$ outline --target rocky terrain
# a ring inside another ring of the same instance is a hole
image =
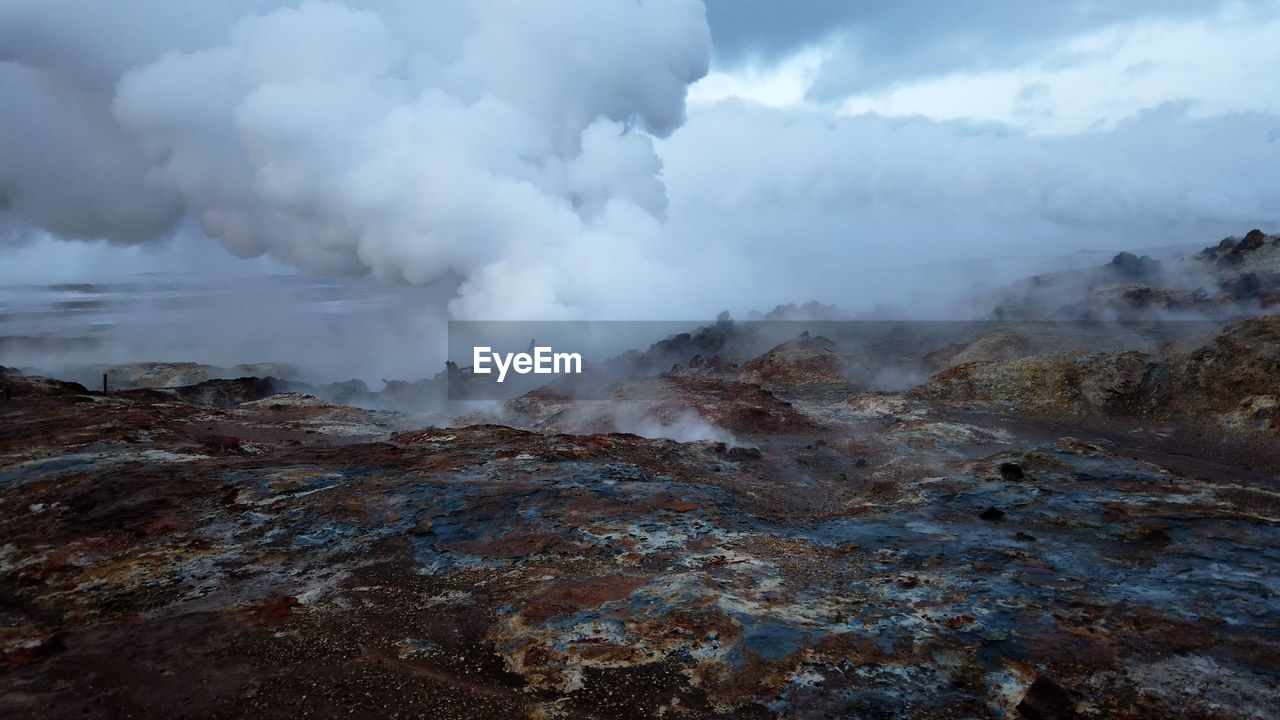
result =
[[[600,400],[582,399],[563,381],[449,421],[339,404],[336,391],[265,375],[228,379],[198,368],[115,368],[118,384],[107,391],[8,369],[0,375],[0,715],[9,717],[862,718],[1274,718],[1280,705],[1280,320],[1274,315],[1280,238],[1257,233],[1207,249],[1176,273],[1168,261],[1123,254],[1108,265],[1002,288],[990,323],[898,326],[835,323],[826,307],[806,331],[783,337],[726,319],[621,358]],[[349,384],[347,401],[438,390],[439,378],[371,391]]]

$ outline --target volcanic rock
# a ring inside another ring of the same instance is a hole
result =
[[[1209,344],[1188,354],[1172,356],[1169,361],[1171,381],[1175,407],[1186,414],[1226,412],[1235,409],[1246,397],[1276,395],[1280,381],[1280,316],[1260,316],[1229,325]]]
[[[1226,427],[1236,429],[1246,429],[1258,431],[1273,431],[1280,430],[1280,394],[1248,396],[1242,399],[1236,408],[1223,414],[1220,419],[1221,424]]]
[[[354,379],[346,381],[332,383],[318,387],[319,392],[333,401],[340,404],[352,404],[359,405],[373,401],[375,396],[363,381],[358,379]]]
[[[851,360],[840,354],[835,342],[820,336],[802,336],[778,345],[764,354],[745,363],[742,368],[741,377],[744,381],[757,383],[765,387],[793,388],[817,384],[852,387],[846,372]]]
[[[726,318],[691,333],[680,333],[654,343],[645,352],[633,351],[625,353],[609,362],[607,370],[618,376],[656,375],[670,370],[673,366],[688,364],[694,356],[710,357],[717,356],[727,357],[735,354],[735,347],[743,342],[738,326]]]
[[[848,319],[848,315],[835,306],[814,301],[809,301],[798,306],[793,303],[778,305],[772,310],[762,315],[753,314],[751,318],[769,321],[815,321],[838,321]]]
[[[1061,352],[1004,362],[978,362],[957,366],[935,375],[927,384],[912,392],[916,396],[991,405],[1022,413],[1127,415],[1158,408],[1166,401],[1163,378],[1167,370],[1156,358],[1140,353],[1102,354],[1078,352]]]
[[[14,398],[30,396],[61,396],[87,394],[87,389],[78,383],[68,382],[44,377],[5,373],[0,375],[0,392]]]
[[[134,363],[108,366],[102,370],[108,374],[111,388],[121,390],[151,388],[171,388],[197,384],[219,376],[219,368],[192,362],[157,362],[155,363]]]
[[[448,396],[447,381],[443,374],[431,379],[422,379],[415,381],[383,380],[384,387],[380,393],[380,401],[392,407],[400,408],[423,407],[439,407]]]
[[[750,447],[735,447],[727,450],[725,454],[728,459],[733,460],[757,460],[762,458],[763,454],[758,448]]]
[[[1017,359],[1032,354],[1031,342],[1025,335],[1011,330],[999,330],[979,336],[972,341],[953,344],[924,356],[924,363],[935,371],[972,362],[985,361],[1005,361]]]
[[[4,717],[366,717],[513,718],[1140,717],[1269,717],[1280,704],[1275,588],[1267,572],[1280,544],[1273,437],[1279,405],[1280,318],[1235,322],[1176,351],[1118,351],[1069,338],[1069,352],[1030,329],[988,342],[990,356],[1025,337],[1030,356],[957,363],[912,392],[834,393],[828,356],[850,353],[829,338],[769,339],[752,370],[786,383],[773,390],[732,375],[736,360],[678,361],[707,374],[600,378],[601,401],[579,402],[566,382],[506,402],[495,424],[465,419],[437,428],[401,414],[330,405],[299,384],[252,376],[175,388],[98,392],[48,379],[0,375],[2,386],[31,390],[0,405],[0,658],[8,690],[0,695]],[[952,346],[951,359],[992,331],[943,325],[865,331],[857,356],[891,364]],[[384,390],[419,400],[444,387],[439,378]],[[747,347],[737,326],[719,328],[731,353]],[[1244,266],[1268,282],[1258,264],[1275,245],[1250,251]],[[366,388],[346,383],[328,389],[359,396]],[[1042,322],[1045,334],[1079,330]]]
[[[571,433],[633,432],[643,435],[715,440],[717,434],[742,432],[765,433],[795,433],[813,430],[820,426],[814,420],[758,385],[706,378],[662,377],[619,383],[603,400],[578,404],[552,387],[542,388],[505,402],[501,416],[504,422],[519,427]]]
[[[717,356],[705,357],[701,355],[695,355],[689,361],[687,365],[677,365],[665,376],[674,377],[699,378],[710,378],[728,380],[736,380],[740,377],[741,369],[738,365],[726,361]]]
[[[1123,276],[1139,278],[1157,274],[1160,270],[1161,266],[1160,262],[1146,255],[1140,257],[1128,251],[1116,254],[1109,264],[1110,268]]]
[[[384,715],[390,706],[417,717],[547,717],[549,707],[568,717],[842,717],[853,707],[903,717],[1054,716],[1079,704],[1098,717],[1141,698],[1140,715],[1191,718],[1161,662],[1201,654],[1215,661],[1194,666],[1205,687],[1220,685],[1262,708],[1280,699],[1264,681],[1280,648],[1264,614],[1275,600],[1265,582],[1205,583],[1205,577],[1256,577],[1258,557],[1278,544],[1271,467],[1251,469],[1234,443],[1218,465],[1188,456],[1183,443],[1147,462],[1162,447],[1125,432],[1101,442],[1064,438],[1062,429],[983,416],[939,417],[921,401],[886,392],[864,397],[858,405],[800,393],[789,403],[755,385],[697,378],[653,378],[622,383],[614,399],[657,413],[687,411],[738,434],[737,447],[615,433],[576,435],[484,425],[394,431],[403,419],[284,393],[220,408],[194,404],[169,389],[25,397],[0,406],[0,530],[8,540],[0,566],[0,646],[7,680],[24,692],[0,694],[0,712],[11,717]],[[1017,504],[1019,536],[978,519],[983,512]],[[1016,485],[989,481],[1002,462],[1030,469]],[[1252,331],[1240,327],[1214,351],[1228,361]]]
[[[1010,462],[1005,462],[1000,464],[999,471],[1001,478],[1006,481],[1016,481],[1025,479],[1025,474],[1021,465]]]
[[[1222,281],[1220,285],[1222,292],[1233,300],[1240,301],[1259,298],[1263,288],[1263,283],[1257,274],[1253,272],[1247,272],[1238,276]]]
[[[1077,717],[1075,695],[1056,681],[1041,675],[1032,683],[1017,708],[1022,717],[1028,720],[1071,720]]]
[[[1163,358],[1135,352],[1117,353],[1060,352],[1003,362],[977,362],[953,367],[934,376],[927,384],[909,393],[915,397],[982,406],[1009,412],[1059,416],[1090,415],[1113,417],[1149,416],[1217,419],[1222,413],[1239,412],[1241,403],[1256,396],[1265,398],[1276,394],[1280,368],[1280,316],[1263,316],[1229,325],[1210,343],[1188,354],[1175,353]],[[1234,427],[1257,427],[1257,423],[1235,420],[1227,424]],[[1265,409],[1265,399],[1256,406]]]
[[[303,384],[289,382],[270,377],[243,377],[232,380],[214,379],[188,386],[167,389],[169,393],[184,401],[211,407],[225,407],[258,400],[282,393],[301,393],[314,392],[314,388]]]

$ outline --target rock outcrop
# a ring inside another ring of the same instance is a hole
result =
[[[1228,413],[1236,413],[1226,424],[1235,427],[1258,427],[1271,399],[1280,393],[1280,316],[1263,316],[1228,325],[1210,344],[1189,353],[1175,353],[1161,357],[1137,352],[1115,353],[1060,352],[1008,361],[984,361],[961,364],[940,372],[912,393],[915,397],[1031,415],[1218,419]],[[1263,430],[1273,427],[1268,423],[1262,423]]]
[[[849,377],[854,360],[842,354],[836,344],[826,337],[805,335],[788,341],[745,363],[739,376],[741,380],[767,387],[799,388],[809,385],[829,385],[853,387]]]

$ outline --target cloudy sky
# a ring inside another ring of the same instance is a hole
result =
[[[532,2],[181,0],[0,0],[0,283],[142,270],[243,275],[295,271],[437,287],[450,317],[697,317],[815,299],[854,309],[953,277],[955,288],[998,279],[1007,260],[1212,241],[1280,222],[1280,0],[947,1],[583,0]]]

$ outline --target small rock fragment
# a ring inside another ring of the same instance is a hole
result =
[[[1020,464],[1009,462],[1000,463],[999,470],[1001,478],[1006,481],[1015,481],[1025,479],[1025,474]]]
[[[736,461],[750,459],[761,459],[764,455],[758,448],[752,447],[734,447],[727,451],[726,456],[728,459]]]
[[[984,520],[993,521],[997,521],[1003,519],[1007,513],[995,507],[989,507],[980,513],[979,517]]]
[[[1069,720],[1078,716],[1075,710],[1075,699],[1072,692],[1053,680],[1042,675],[1033,682],[1017,708],[1022,717],[1028,720]]]

